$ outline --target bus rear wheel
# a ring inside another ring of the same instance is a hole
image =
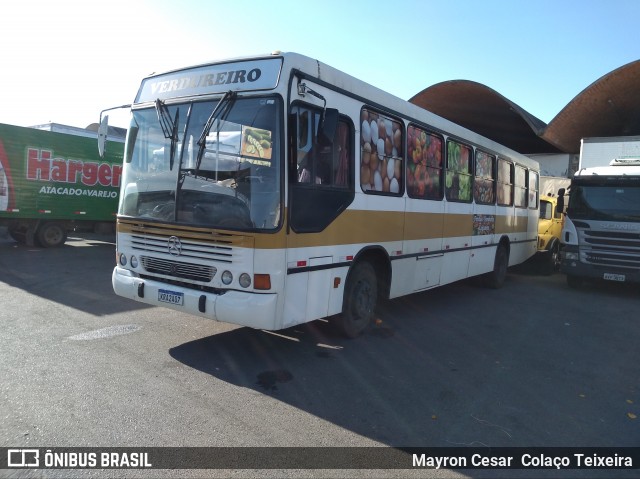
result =
[[[498,289],[502,287],[506,279],[509,260],[509,253],[507,247],[503,244],[498,246],[494,262],[494,269],[485,276],[484,281],[486,286],[492,289]]]
[[[332,322],[339,332],[349,338],[354,338],[362,334],[372,322],[374,316],[378,295],[378,287],[376,274],[372,265],[365,261],[356,264],[348,276],[344,291],[343,308],[342,314],[332,318]]]

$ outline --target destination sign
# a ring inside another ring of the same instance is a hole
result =
[[[282,58],[271,58],[269,59],[224,63],[191,68],[150,77],[143,80],[135,102],[140,103],[150,102],[158,99],[165,100],[171,98],[222,93],[229,91],[268,90],[276,87],[279,80],[282,64]]]

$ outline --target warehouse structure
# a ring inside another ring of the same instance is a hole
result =
[[[526,111],[516,104],[485,85],[468,80],[455,80],[439,83],[427,88],[410,99],[413,103],[524,154],[564,154],[575,155],[579,153],[581,138],[640,135],[640,59],[623,66],[598,79],[579,94],[547,124]]]

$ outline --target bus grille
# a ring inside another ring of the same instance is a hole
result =
[[[583,229],[580,233],[583,254],[581,259],[588,263],[605,267],[613,267],[640,270],[640,233],[629,232],[625,231],[603,231],[599,230]]]
[[[150,273],[159,274],[196,281],[205,282],[210,282],[213,278],[217,270],[213,266],[193,264],[167,260],[146,256],[141,256],[141,261],[145,270]]]
[[[227,263],[232,263],[233,255],[233,248],[230,241],[218,240],[204,240],[200,241],[193,239],[187,239],[180,237],[181,250],[178,257],[197,260],[212,261]],[[165,255],[170,258],[169,245],[169,240],[173,235],[166,235],[133,230],[130,237],[131,247],[135,250],[149,253]]]

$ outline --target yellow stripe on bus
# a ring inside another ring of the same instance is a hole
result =
[[[292,230],[288,238],[284,226],[280,231],[272,233],[245,233],[161,224],[146,224],[136,220],[118,219],[118,232],[131,234],[135,232],[163,236],[172,236],[217,244],[223,243],[237,247],[254,247],[258,249],[273,249],[327,246],[332,245],[361,244],[373,243],[378,244],[397,241],[409,241],[425,239],[468,237],[473,235],[474,214],[410,213],[382,211],[348,210],[343,213],[324,230],[317,233],[296,233]],[[528,231],[528,216],[517,216],[495,215],[495,234],[522,233]]]

